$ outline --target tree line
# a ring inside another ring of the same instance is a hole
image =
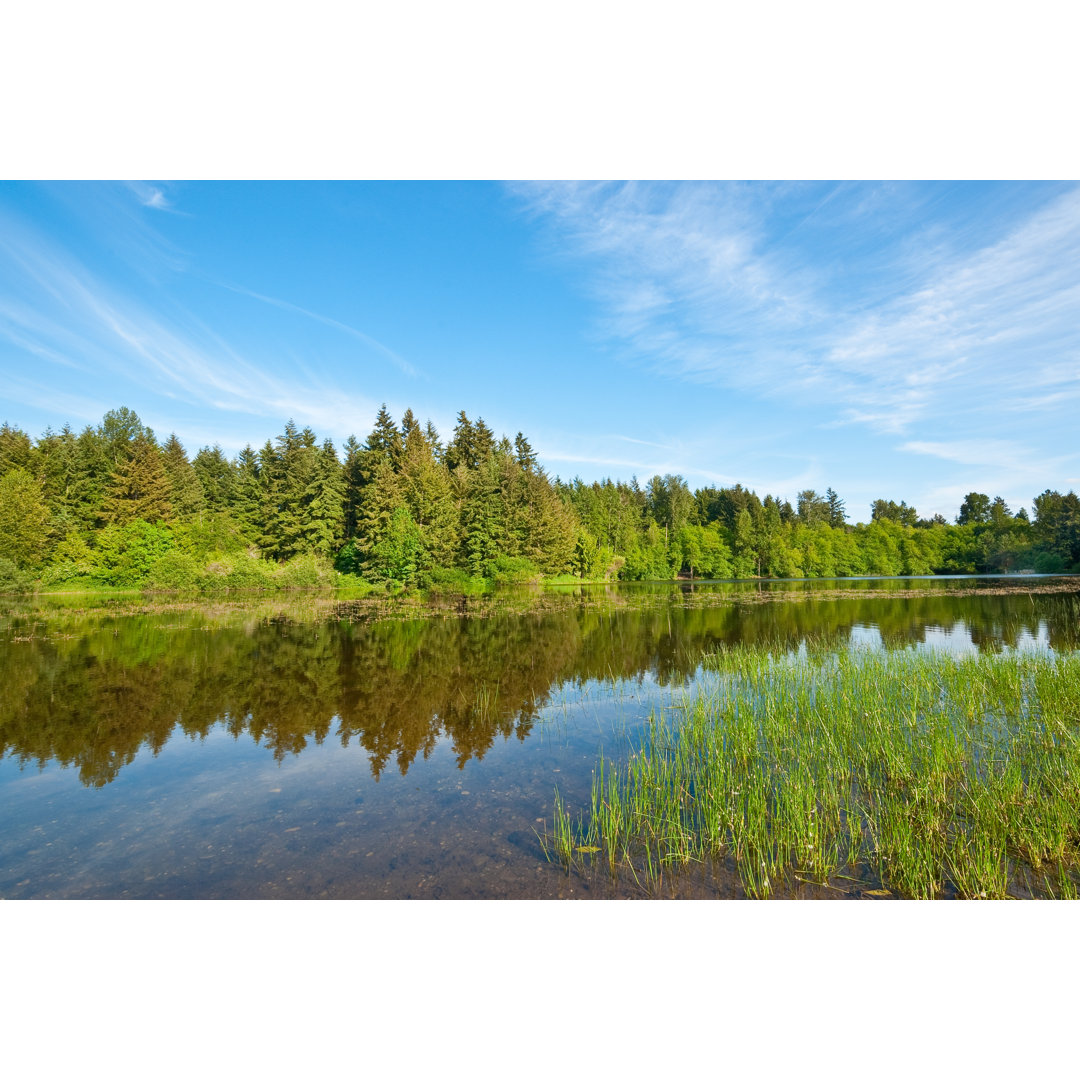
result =
[[[549,477],[523,433],[510,440],[460,412],[451,439],[444,443],[430,421],[423,427],[409,409],[397,424],[383,405],[365,441],[350,436],[339,449],[289,420],[280,436],[229,458],[219,446],[203,447],[191,459],[174,433],[162,443],[131,409],[117,408],[77,434],[70,426],[34,437],[5,422],[0,429],[0,586],[20,581],[176,587],[300,586],[342,581],[458,586],[479,580],[522,581],[550,578],[653,580],[690,577],[814,577],[1080,570],[1080,502],[1075,494],[1047,490],[1033,500],[1033,517],[983,493],[968,493],[954,522],[923,518],[904,502],[874,500],[869,524],[852,524],[837,492],[805,490],[792,502],[736,486],[693,490],[678,475],[588,483]]]

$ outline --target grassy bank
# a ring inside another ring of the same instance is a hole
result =
[[[1012,893],[1075,897],[1080,866],[1080,656],[1038,652],[958,657],[912,650],[847,653],[812,647],[795,655],[759,646],[738,646],[706,656],[707,685],[680,708],[652,716],[647,735],[622,762],[600,759],[594,774],[591,805],[576,814],[557,797],[552,831],[545,840],[549,853],[569,866],[597,860],[654,888],[677,868],[718,859],[732,863],[747,894],[758,898],[787,891],[800,881],[826,885],[850,877],[906,897],[1003,897]]]

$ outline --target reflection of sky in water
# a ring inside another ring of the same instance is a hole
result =
[[[912,643],[916,649],[946,652],[954,656],[974,655],[980,651],[980,643],[975,640],[971,628],[961,619],[949,626],[926,625],[920,628],[921,639]],[[1049,630],[1045,620],[1039,620],[1034,634],[1026,627],[1019,629],[1013,641],[1007,646],[1002,646],[1002,651],[1015,650],[1021,652],[1043,650],[1052,652]],[[850,629],[849,646],[854,649],[865,648],[879,649],[886,647],[880,630],[875,624],[855,624]]]

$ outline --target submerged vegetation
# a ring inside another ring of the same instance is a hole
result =
[[[775,646],[752,644],[723,647],[706,655],[707,684],[677,708],[652,714],[647,733],[625,760],[600,759],[593,776],[591,804],[576,816],[558,795],[547,850],[569,867],[595,860],[652,888],[690,864],[728,861],[748,896],[759,897],[792,891],[801,881],[826,887],[855,880],[902,897],[1076,896],[1080,859],[1080,655],[1039,651],[963,656],[909,649],[890,652],[802,646],[797,653]]]
[[[667,580],[674,578],[821,577],[1080,569],[1080,499],[1047,490],[1033,500],[1034,518],[982,493],[968,493],[954,523],[921,517],[904,502],[874,500],[869,524],[848,524],[844,501],[834,492],[800,491],[795,503],[741,487],[690,489],[680,475],[587,483],[548,477],[523,433],[510,440],[462,412],[446,444],[430,423],[422,427],[410,409],[397,424],[383,407],[364,443],[350,435],[341,449],[289,421],[277,438],[228,458],[218,446],[201,448],[191,459],[175,434],[163,442],[128,408],[109,411],[97,427],[46,432],[37,439],[6,423],[0,426],[0,591],[110,587],[209,592],[242,589],[324,588],[343,584],[470,591],[492,582]]]

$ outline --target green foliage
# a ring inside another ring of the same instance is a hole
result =
[[[339,551],[334,561],[334,567],[340,573],[358,577],[362,577],[362,572],[365,560],[358,547],[357,541],[353,538]]]
[[[194,589],[199,585],[200,573],[199,565],[191,555],[173,549],[160,558],[150,569],[146,578],[146,585],[151,588],[183,590]]]
[[[1037,540],[1044,550],[1058,554],[1066,565],[1075,565],[1080,562],[1080,498],[1071,491],[1063,497],[1059,492],[1047,490],[1034,500],[1036,517],[1033,528]]]
[[[830,487],[827,497],[819,496],[812,488],[800,492],[797,499],[799,521],[808,526],[823,524],[831,524],[833,511],[830,500],[836,498],[835,494]]]
[[[826,492],[826,501],[828,509],[827,522],[832,528],[839,529],[843,528],[847,517],[844,507],[845,503],[830,486]]]
[[[473,469],[459,469],[458,485],[463,503],[461,517],[462,544],[459,562],[475,576],[489,576],[495,559],[500,554],[506,535],[506,507],[503,499],[498,466],[493,454],[488,452]]]
[[[273,581],[279,588],[311,588],[334,583],[335,579],[330,564],[325,560],[314,554],[303,554],[295,557],[279,567],[273,574]],[[255,559],[248,561],[254,563]]]
[[[1039,553],[1034,560],[1034,570],[1039,573],[1053,574],[1063,572],[1066,567],[1065,561],[1060,554],[1053,552],[1044,552]]]
[[[486,579],[472,577],[466,570],[455,567],[435,567],[429,570],[427,587],[434,592],[442,592],[468,594],[479,594],[487,590],[489,584]]]
[[[963,574],[976,572],[979,557],[978,540],[974,526],[959,526],[946,530],[942,539],[940,559],[935,571],[953,574]]]
[[[162,448],[162,462],[169,486],[169,501],[173,515],[177,521],[187,521],[203,510],[206,502],[202,484],[196,471],[188,460],[185,450],[174,433],[169,438]]]
[[[874,501],[871,506],[872,514],[872,522],[890,521],[903,525],[916,525],[918,519],[916,510],[902,501],[899,504],[891,500],[879,500]]]
[[[198,584],[200,589],[211,593],[232,590],[243,590],[269,588],[275,587],[275,565],[246,552],[212,552],[199,575]]]
[[[707,526],[687,525],[677,534],[675,550],[682,570],[692,577],[721,579],[731,577],[733,572],[731,547],[720,525],[715,522]]]
[[[536,583],[542,580],[543,576],[542,571],[529,559],[523,556],[514,557],[506,555],[499,555],[493,565],[493,572],[492,576],[496,584],[513,584]]]
[[[172,513],[170,500],[171,488],[160,450],[150,436],[140,434],[132,443],[125,457],[118,464],[112,477],[103,505],[104,517],[110,524],[124,526],[136,519],[154,523],[168,520]]]
[[[408,585],[416,583],[423,565],[425,552],[422,535],[406,507],[402,506],[394,510],[384,537],[373,547],[370,562],[371,569],[378,578],[389,579]]]
[[[95,554],[82,535],[72,533],[61,540],[53,550],[50,563],[42,575],[42,582],[46,585],[54,585],[81,579],[92,579],[97,567]]]
[[[990,521],[991,501],[988,495],[975,492],[967,494],[961,505],[956,521],[957,525],[982,524]]]
[[[647,489],[647,509],[659,526],[664,529],[667,542],[687,523],[694,504],[693,498],[684,480],[679,476],[668,474],[663,477],[655,476],[650,480]]]
[[[20,429],[5,422],[0,426],[0,477],[15,469],[29,470],[33,457],[33,443],[29,435]]]
[[[198,563],[205,563],[213,553],[233,554],[247,550],[249,545],[242,534],[238,522],[224,513],[203,513],[196,519],[173,528],[174,542],[177,549],[190,556]]]
[[[637,481],[550,480],[523,432],[511,442],[462,412],[445,450],[430,422],[424,428],[410,410],[397,426],[383,406],[365,443],[349,436],[340,459],[333,443],[288,420],[280,436],[229,461],[219,446],[201,448],[191,460],[174,434],[160,447],[153,434],[128,408],[109,411],[97,427],[46,432],[36,441],[7,423],[0,427],[0,556],[56,585],[87,579],[126,585],[189,579],[192,562],[204,588],[275,587],[272,567],[305,555],[333,561],[339,573],[372,581],[426,585],[441,567],[461,570],[461,581],[571,576],[581,580],[882,575],[993,572],[1080,566],[1080,499],[1048,490],[1034,500],[1034,521],[1022,510],[1013,515],[1003,499],[969,492],[955,526],[939,515],[923,521],[906,502],[874,501],[870,525],[848,526],[843,501],[833,489],[799,492],[796,511],[787,500],[739,486],[690,490],[681,476],[653,476],[643,491]],[[171,549],[192,561],[174,560],[151,576],[153,566]]]
[[[7,559],[24,570],[36,570],[41,564],[47,540],[46,526],[49,518],[49,510],[44,498],[41,483],[24,468],[15,467],[0,477],[0,558]]]
[[[192,462],[192,470],[199,482],[206,508],[213,512],[223,511],[234,503],[238,478],[237,469],[225,456],[220,446],[202,448],[196,455]]]
[[[627,551],[623,574],[626,580],[652,581],[669,579],[675,576],[669,559],[669,555],[660,528],[653,521],[646,531],[643,542]]]
[[[156,562],[173,548],[173,535],[167,526],[154,524],[141,520],[135,520],[123,526],[110,525],[98,534],[95,555],[95,576],[104,584],[125,587],[137,586],[143,582]]]
[[[33,584],[33,580],[30,574],[21,570],[9,559],[0,556],[0,593],[22,593],[30,590]]]

